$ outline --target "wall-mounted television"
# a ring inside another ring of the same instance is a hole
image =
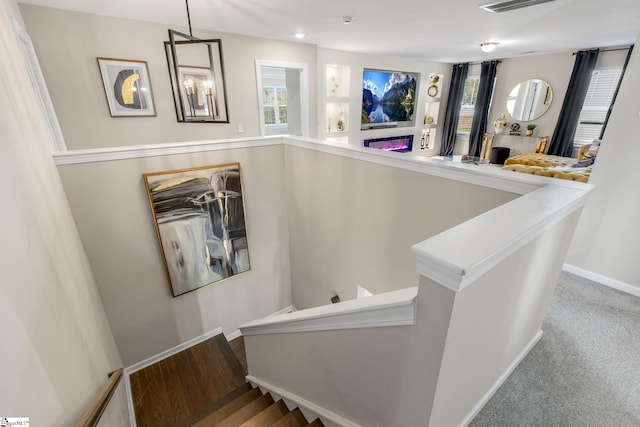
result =
[[[391,127],[413,126],[415,122],[415,105],[419,73],[364,69],[363,76],[363,85],[361,130]]]
[[[387,151],[404,152],[408,152],[412,151],[413,139],[413,135],[405,135],[401,136],[397,136],[380,138],[369,139],[363,140],[363,146]]]

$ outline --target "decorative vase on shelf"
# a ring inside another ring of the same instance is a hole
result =
[[[508,126],[508,122],[505,118],[504,114],[502,114],[499,118],[495,120],[494,125],[494,129],[496,134],[501,134],[506,130]]]

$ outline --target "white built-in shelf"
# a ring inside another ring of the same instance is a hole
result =
[[[427,76],[426,87],[426,93],[428,101],[438,101],[440,100],[443,84],[443,74],[431,73]]]
[[[434,127],[438,124],[438,119],[440,107],[440,102],[427,102],[425,106],[425,113],[423,123],[425,126]]]
[[[349,130],[349,113],[350,105],[349,101],[350,91],[350,67],[346,66],[331,64],[326,65],[326,66],[326,72],[325,81],[326,85],[325,96],[325,119],[323,132],[326,139],[330,139],[333,141],[347,139],[343,135]]]
[[[326,90],[325,97],[343,97],[348,98],[350,94],[350,67],[346,66],[330,64],[326,66]]]
[[[349,110],[349,103],[343,102],[335,103],[337,102],[328,102],[326,105],[326,133],[345,132],[348,130],[349,120],[348,114]]]

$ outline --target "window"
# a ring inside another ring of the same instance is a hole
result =
[[[480,76],[470,76],[466,78],[461,104],[461,108],[458,123],[457,133],[468,134],[470,133],[480,81]]]
[[[622,68],[605,68],[594,70],[579,119],[574,140],[574,144],[583,144],[590,143],[595,139],[600,138],[603,127],[617,87],[622,74]]]
[[[265,125],[285,125],[288,123],[287,114],[287,93],[285,87],[269,86],[263,86],[263,95],[264,117]]]

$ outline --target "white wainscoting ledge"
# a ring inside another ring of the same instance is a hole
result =
[[[415,324],[415,303],[417,295],[418,286],[371,296],[366,298],[347,301],[274,316],[256,320],[240,326],[239,328],[243,336],[278,333],[285,333],[311,331],[361,328],[383,327]]]
[[[282,145],[303,148],[321,152],[426,174],[520,194],[525,194],[545,185],[550,178],[501,170],[495,166],[467,164],[437,158],[424,156],[419,153],[399,153],[383,151],[359,146],[304,137],[284,135],[253,137],[163,143],[132,146],[120,146],[90,149],[62,150],[52,153],[56,165],[64,165],[110,161],[221,150],[251,148],[266,146]]]
[[[417,244],[411,248],[417,259],[417,269],[420,274],[455,292],[459,292],[493,267],[544,232],[583,206],[593,186],[586,184],[575,186],[558,185],[554,182],[489,211]]]
[[[259,147],[277,145],[283,145],[283,135],[278,136],[254,137],[229,139],[193,141],[125,146],[57,151],[52,154],[56,165],[62,165],[120,160],[192,153],[200,152]]]

